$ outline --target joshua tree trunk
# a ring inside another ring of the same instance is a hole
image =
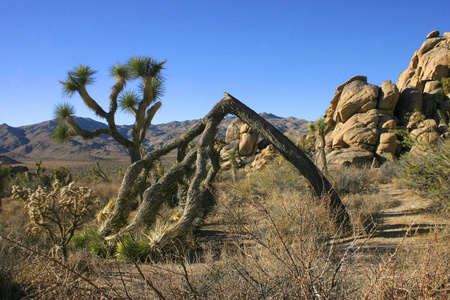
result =
[[[164,245],[167,241],[181,237],[195,222],[205,217],[214,199],[210,191],[211,183],[220,167],[217,154],[214,150],[214,144],[218,125],[227,114],[233,114],[249,125],[273,144],[276,149],[302,173],[311,187],[328,210],[330,216],[337,228],[346,233],[351,230],[350,219],[345,207],[329,182],[311,160],[282,133],[252,110],[227,93],[226,97],[214,106],[210,113],[181,136],[165,144],[161,148],[150,153],[143,159],[134,163],[128,168],[117,197],[114,209],[101,228],[101,233],[105,235],[133,231],[141,225],[150,225],[154,222],[156,214],[164,201],[173,184],[188,171],[190,167],[195,161],[195,174],[191,182],[186,198],[186,204],[182,215],[179,221],[165,231],[159,238],[158,245]],[[158,182],[145,189],[145,178],[152,163],[161,156],[176,148],[184,149],[194,138],[202,133],[198,143],[194,150],[187,154],[180,163],[167,172]],[[144,188],[143,200],[135,216],[129,224],[127,220],[129,215],[129,203]],[[207,170],[208,161],[212,167]]]
[[[325,149],[325,145],[326,145],[324,132],[323,130],[319,130],[317,134],[316,141],[316,160],[315,162],[317,166],[323,173],[327,174],[328,172],[326,157]]]
[[[128,147],[128,150],[127,148],[130,157],[131,163],[133,163],[137,161],[141,160],[141,155],[139,147],[141,145],[137,145],[133,144]]]

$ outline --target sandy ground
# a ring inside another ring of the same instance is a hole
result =
[[[380,185],[380,191],[386,198],[386,202],[392,202],[394,199],[399,205],[392,208],[388,208],[382,211],[382,223],[371,236],[362,236],[354,245],[361,245],[364,252],[371,251],[385,253],[392,253],[403,240],[403,245],[409,245],[413,243],[415,247],[426,247],[430,236],[436,231],[440,231],[440,238],[446,239],[450,238],[450,233],[449,226],[450,222],[447,218],[440,217],[430,211],[432,201],[421,197],[412,191],[399,187],[395,184]],[[354,242],[354,238],[342,241],[343,246]]]

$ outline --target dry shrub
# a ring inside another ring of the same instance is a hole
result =
[[[210,298],[245,298],[258,299],[283,298],[346,297],[351,294],[352,289],[344,289],[347,285],[340,276],[345,259],[328,242],[334,235],[333,225],[320,201],[308,190],[306,183],[302,176],[283,160],[279,160],[268,166],[261,172],[248,177],[235,186],[218,188],[219,198],[218,203],[220,210],[215,214],[223,214],[222,223],[226,231],[234,233],[234,237],[226,250],[222,250],[219,258],[206,266],[207,271],[200,276],[190,276],[191,284],[199,296]],[[214,215],[213,220],[221,219]]]
[[[416,191],[423,196],[434,200],[435,211],[441,211],[445,215],[450,214],[450,141],[442,141],[435,145],[426,145],[425,150],[427,151],[417,153],[413,152],[404,155],[397,163],[395,169],[402,184]]]
[[[450,292],[450,244],[448,240],[442,238],[439,234],[437,227],[435,232],[427,242],[426,248],[421,248],[413,247],[414,240],[412,239],[409,245],[405,242],[405,237],[400,243],[394,252],[380,264],[378,271],[367,286],[364,299],[448,299]],[[411,233],[412,224],[408,231],[407,235]]]
[[[16,251],[20,246],[14,246],[14,250],[3,251],[4,240],[0,242],[0,266],[7,275],[6,287],[11,291],[16,290],[29,298],[48,299],[90,299],[94,298],[131,299],[354,299],[417,299],[446,299],[449,294],[449,241],[441,238],[438,232],[425,248],[418,251],[403,240],[393,253],[372,251],[360,244],[358,235],[352,239],[341,240],[335,236],[333,228],[324,209],[310,191],[303,177],[287,163],[283,159],[279,159],[259,173],[243,178],[243,173],[238,173],[241,180],[232,185],[231,181],[217,183],[217,207],[205,223],[210,232],[217,232],[215,236],[201,236],[187,249],[173,248],[171,255],[141,257],[141,250],[135,252],[142,261],[130,260],[117,260],[110,256],[99,257],[89,253],[89,249],[74,250],[65,267],[32,250],[49,249],[38,239],[22,241],[22,237],[16,235],[31,251]],[[349,210],[354,226],[361,229],[371,228],[372,222],[380,224],[381,202],[385,208],[396,205],[385,200],[375,187],[381,180],[374,170],[360,170],[348,168],[335,175],[346,194],[343,199]],[[104,184],[98,191],[104,189],[105,200],[108,195],[108,185]],[[170,222],[170,215],[162,214],[161,221]],[[8,210],[15,208],[7,201],[4,208]],[[14,265],[6,263],[15,259],[22,263]]]
[[[105,294],[98,284],[95,283],[96,279],[90,279],[91,276],[98,278],[97,270],[99,270],[98,265],[92,264],[92,256],[79,258],[76,254],[73,261],[72,257],[63,262],[46,254],[47,247],[43,247],[40,242],[32,243],[27,240],[19,240],[19,237],[13,237],[0,234],[0,271],[4,271],[5,262],[10,262],[11,264],[8,281],[6,285],[2,283],[6,289],[0,288],[0,294],[12,296],[1,299],[13,299],[25,297],[31,299],[96,299]],[[92,275],[86,275],[87,271]]]
[[[336,191],[342,196],[348,194],[367,194],[377,192],[378,190],[377,184],[381,181],[385,180],[382,174],[379,169],[372,169],[368,167],[359,168],[357,167],[342,167],[342,168],[330,170],[328,176]]]
[[[22,254],[20,250],[4,241],[0,237],[0,299],[21,299],[26,295],[24,291],[26,287],[19,280],[23,271],[23,262],[27,259]]]
[[[385,207],[384,199],[385,201],[384,195],[378,194],[360,195],[361,194],[356,195],[352,194],[347,196],[343,198],[343,202],[346,206],[349,212],[355,232],[360,232],[368,234],[374,231],[378,227],[382,224],[383,220],[382,216],[382,211]]]
[[[234,241],[239,248],[240,254],[230,258],[230,274],[234,274],[234,291],[239,293],[226,296],[240,297],[246,294],[253,298],[270,298],[275,296],[282,298],[309,297],[330,295],[336,292],[333,287],[335,283],[321,276],[331,270],[334,263],[327,259],[327,254],[330,249],[325,242],[332,234],[332,223],[327,221],[326,212],[322,207],[315,205],[309,197],[305,197],[298,193],[286,193],[281,195],[275,192],[267,199],[255,198],[252,204],[253,213],[247,216],[245,223],[239,223],[239,218],[232,228],[244,235],[247,241],[240,238]]]
[[[55,181],[52,186],[52,190],[48,191],[40,186],[35,191],[17,186],[13,186],[12,194],[14,198],[21,199],[25,202],[25,207],[30,220],[29,232],[34,233],[41,231],[45,232],[51,241],[54,249],[53,256],[59,255],[64,258],[68,257],[68,245],[76,230],[89,220],[93,209],[97,204],[97,197],[93,191],[86,187],[76,187],[72,181],[68,186],[61,186],[60,181]]]
[[[145,263],[120,263],[116,261],[96,258],[85,252],[78,252],[68,260],[68,269],[33,256],[29,256],[30,263],[26,272],[28,279],[26,286],[22,285],[22,293],[30,298],[45,299],[87,299],[91,298],[118,299],[232,299],[363,299],[366,295],[366,299],[447,299],[449,292],[449,243],[436,235],[423,250],[417,252],[403,240],[392,254],[378,258],[367,259],[367,255],[362,256],[359,248],[352,244],[343,248],[322,245],[319,250],[309,242],[288,241],[283,238],[277,238],[276,228],[272,227],[269,234],[264,236],[237,238],[219,249],[215,247],[207,248],[198,256],[193,258],[180,253],[179,258]],[[365,280],[356,276],[356,272],[361,272]],[[81,277],[76,274],[86,275]]]
[[[117,195],[118,191],[120,187],[120,183],[95,182],[95,183],[90,184],[89,187],[95,192],[102,204],[105,203],[105,204],[110,200],[108,199],[115,198]]]

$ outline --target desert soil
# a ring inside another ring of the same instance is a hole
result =
[[[380,193],[385,196],[386,203],[395,201],[398,205],[394,207],[382,210],[382,223],[369,239],[368,236],[361,237],[356,243],[356,245],[361,245],[366,251],[370,250],[382,253],[392,253],[402,241],[404,245],[409,245],[413,243],[415,247],[426,247],[431,235],[438,231],[440,232],[439,238],[450,239],[449,220],[439,216],[431,212],[432,201],[424,198],[403,187],[400,187],[394,183],[380,185]],[[352,243],[354,238],[343,241],[343,245]]]

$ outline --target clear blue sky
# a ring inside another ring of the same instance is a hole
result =
[[[367,75],[369,82],[379,85],[385,80],[397,81],[398,74],[406,68],[411,57],[431,30],[450,31],[450,1],[349,1],[253,0],[115,1],[0,0],[0,122],[16,127],[42,122],[53,118],[53,106],[62,101],[69,101],[74,104],[78,116],[95,118],[77,95],[67,100],[62,95],[60,81],[64,79],[68,71],[78,64],[86,64],[98,71],[96,83],[87,90],[107,110],[109,106],[108,98],[113,81],[108,75],[108,68],[117,61],[125,62],[128,58],[137,55],[149,55],[159,60],[168,59],[164,73],[166,80],[166,90],[162,107],[154,118],[155,124],[201,118],[228,92],[258,112],[269,112],[284,117],[292,116],[312,120],[321,117],[328,106],[337,86],[355,74]],[[131,116],[121,113],[117,117],[117,124],[132,124]]]

